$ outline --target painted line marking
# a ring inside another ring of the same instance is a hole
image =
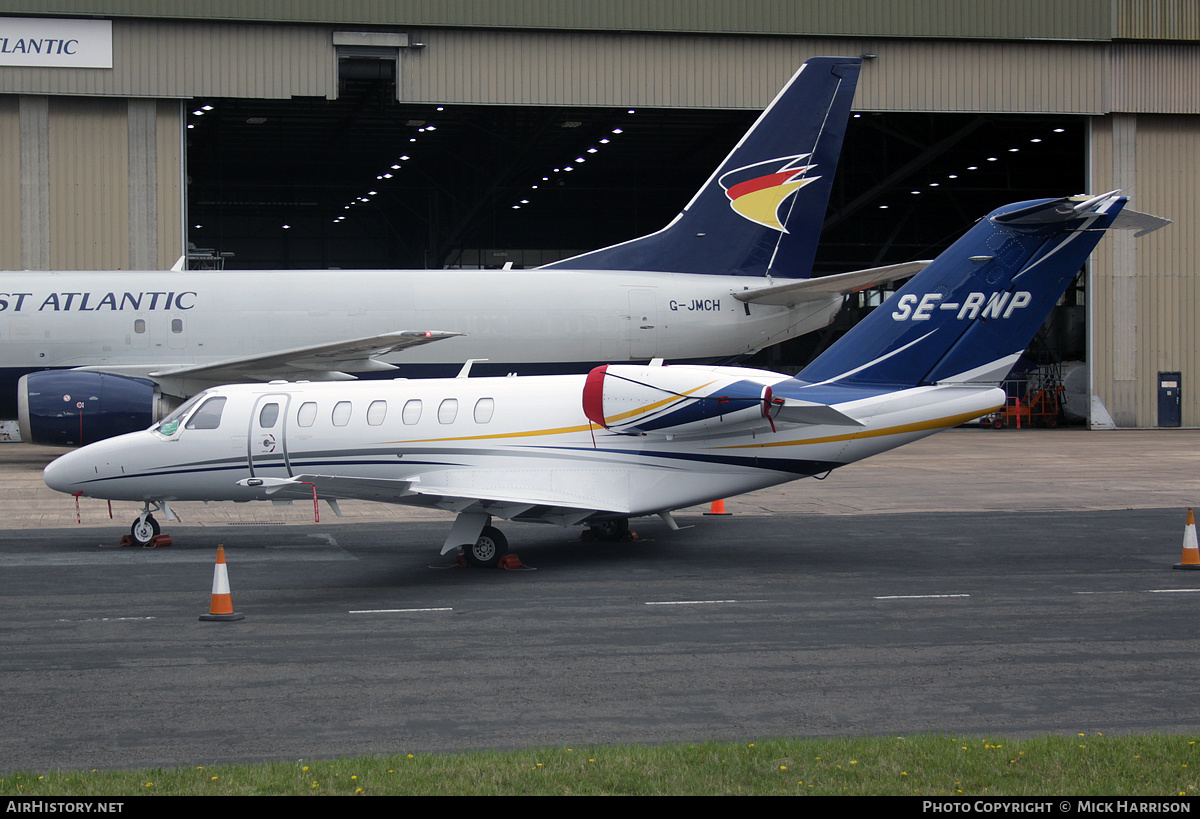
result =
[[[430,612],[453,611],[452,607],[435,607],[433,608],[390,609],[368,610],[352,610],[347,613],[354,614],[398,613],[415,613]]]
[[[82,552],[49,554],[23,553],[0,555],[0,568],[40,568],[70,566],[112,566],[154,564],[212,564],[216,553],[206,548],[189,547],[185,548],[169,547],[154,549],[131,547],[122,548],[102,544]],[[356,557],[342,549],[331,535],[317,533],[305,536],[325,542],[289,542],[274,546],[227,549],[229,565],[277,562],[302,562],[357,561]]]
[[[1107,594],[1114,595],[1144,593],[1193,593],[1200,592],[1200,588],[1180,588],[1178,589],[1150,589],[1143,592],[1129,591],[1112,591],[1096,592],[1084,591],[1074,592],[1074,594],[1081,595],[1105,595]]]
[[[698,605],[723,604],[761,602],[767,602],[764,600],[703,600],[681,601],[647,601],[643,605],[652,606]]]
[[[930,599],[953,598],[969,598],[971,594],[930,594],[926,595],[903,595],[877,596],[873,598],[878,600],[901,599]]]

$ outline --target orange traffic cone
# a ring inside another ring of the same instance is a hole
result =
[[[202,621],[234,621],[244,619],[244,615],[233,611],[233,609],[223,546],[218,546],[218,551],[214,573],[210,612],[198,618]]]
[[[705,515],[722,516],[728,516],[732,514],[727,512],[726,513],[724,500],[720,499],[712,502],[709,512],[704,513]]]
[[[1172,568],[1182,570],[1200,570],[1200,548],[1198,548],[1196,528],[1193,511],[1190,507],[1187,516],[1187,522],[1185,528],[1183,543],[1181,563],[1177,564]]]

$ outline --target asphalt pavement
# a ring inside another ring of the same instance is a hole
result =
[[[684,509],[677,532],[656,519],[635,522],[636,543],[581,543],[576,529],[502,523],[522,570],[456,569],[438,553],[450,515],[374,504],[342,504],[342,519],[323,507],[315,524],[312,505],[178,504],[184,522],[165,525],[175,544],[157,551],[116,547],[138,506],[76,501],[39,486],[40,469],[53,453],[19,444],[0,445],[0,494],[8,525],[0,534],[0,679],[3,689],[0,771],[196,764],[246,760],[596,744],[942,732],[989,736],[1092,732],[1196,732],[1193,676],[1200,656],[1200,572],[1173,571],[1180,556],[1186,508],[1200,501],[1200,431],[1097,432],[958,429],[815,479],[727,500],[725,518]],[[236,623],[206,623],[217,544],[224,545],[234,605],[246,618]]]

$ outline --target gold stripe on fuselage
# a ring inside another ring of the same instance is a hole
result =
[[[940,429],[952,427],[983,416],[1001,409],[1003,404],[980,412],[970,412],[942,418],[902,425],[871,430],[860,430],[855,432],[818,438],[714,447],[714,449],[736,449],[778,447],[830,443]]]

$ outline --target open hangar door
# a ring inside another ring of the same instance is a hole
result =
[[[235,269],[502,267],[505,263],[530,267],[657,230],[677,213],[758,115],[753,111],[397,104],[388,77],[345,78],[339,99],[207,99],[188,107],[187,154],[189,243]],[[1009,202],[1084,192],[1087,122],[1082,116],[861,112],[850,121],[815,269],[817,275],[933,257],[989,210]],[[751,363],[778,369],[797,369],[879,301],[865,293],[851,299],[833,327],[760,353]],[[1039,357],[1069,361],[1083,356],[1082,291],[1077,289],[1047,325]]]

